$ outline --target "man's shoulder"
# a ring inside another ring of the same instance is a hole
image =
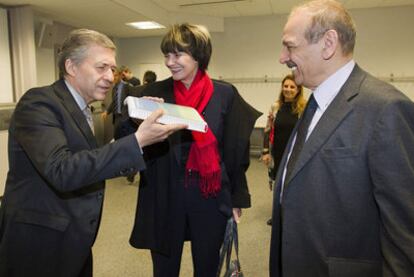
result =
[[[401,91],[393,85],[385,81],[373,76],[366,72],[366,76],[361,84],[360,91],[365,97],[375,100],[387,103],[388,102],[398,100],[410,101],[408,97]]]
[[[384,81],[359,68],[358,67],[356,73],[351,77],[346,89],[347,101],[357,111],[366,118],[370,118],[371,115],[376,118],[385,111],[389,110],[392,106],[395,108],[401,106],[401,104],[405,103],[411,106],[412,102],[404,93],[391,84]]]

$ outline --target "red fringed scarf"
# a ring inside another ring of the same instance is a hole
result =
[[[221,190],[221,178],[220,157],[218,151],[218,144],[215,136],[210,129],[205,133],[191,131],[192,135],[194,141],[191,146],[186,166],[186,174],[192,171],[197,171],[199,176],[200,189],[204,197],[215,196]],[[195,108],[202,117],[202,113],[211,98],[213,91],[213,84],[207,73],[199,70],[196,75],[189,89],[188,90],[181,81],[174,81],[174,95],[177,104]]]

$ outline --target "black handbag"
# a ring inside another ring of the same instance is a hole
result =
[[[226,230],[224,239],[222,247],[220,251],[220,256],[219,265],[217,273],[217,277],[219,277],[222,270],[225,257],[226,259],[226,263],[223,277],[244,277],[241,268],[238,255],[238,239],[237,224],[232,216],[227,222]],[[233,245],[235,250],[235,259],[232,260],[231,257]]]

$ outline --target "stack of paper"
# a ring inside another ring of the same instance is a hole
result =
[[[206,133],[208,129],[208,125],[194,108],[190,107],[167,103],[162,103],[151,100],[150,99],[128,96],[125,100],[124,104],[128,105],[128,112],[130,117],[135,118],[141,119],[145,119],[154,111],[158,109],[164,110],[164,115],[159,118],[157,122],[164,124],[185,124],[189,127],[186,128],[190,130]]]

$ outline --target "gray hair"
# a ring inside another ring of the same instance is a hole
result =
[[[338,34],[339,41],[343,52],[345,55],[352,54],[354,50],[356,37],[356,29],[355,24],[349,13],[340,2],[333,0],[314,0],[295,7],[291,13],[291,15],[298,11],[304,11],[311,16],[311,23],[305,31],[305,38],[310,43],[317,43],[328,30],[335,30]]]
[[[92,45],[96,45],[116,51],[116,47],[112,40],[105,35],[96,31],[87,29],[78,29],[72,31],[63,43],[58,56],[58,61],[59,75],[61,78],[67,74],[65,63],[67,59],[71,60],[76,64],[80,64],[86,57],[87,51]]]

